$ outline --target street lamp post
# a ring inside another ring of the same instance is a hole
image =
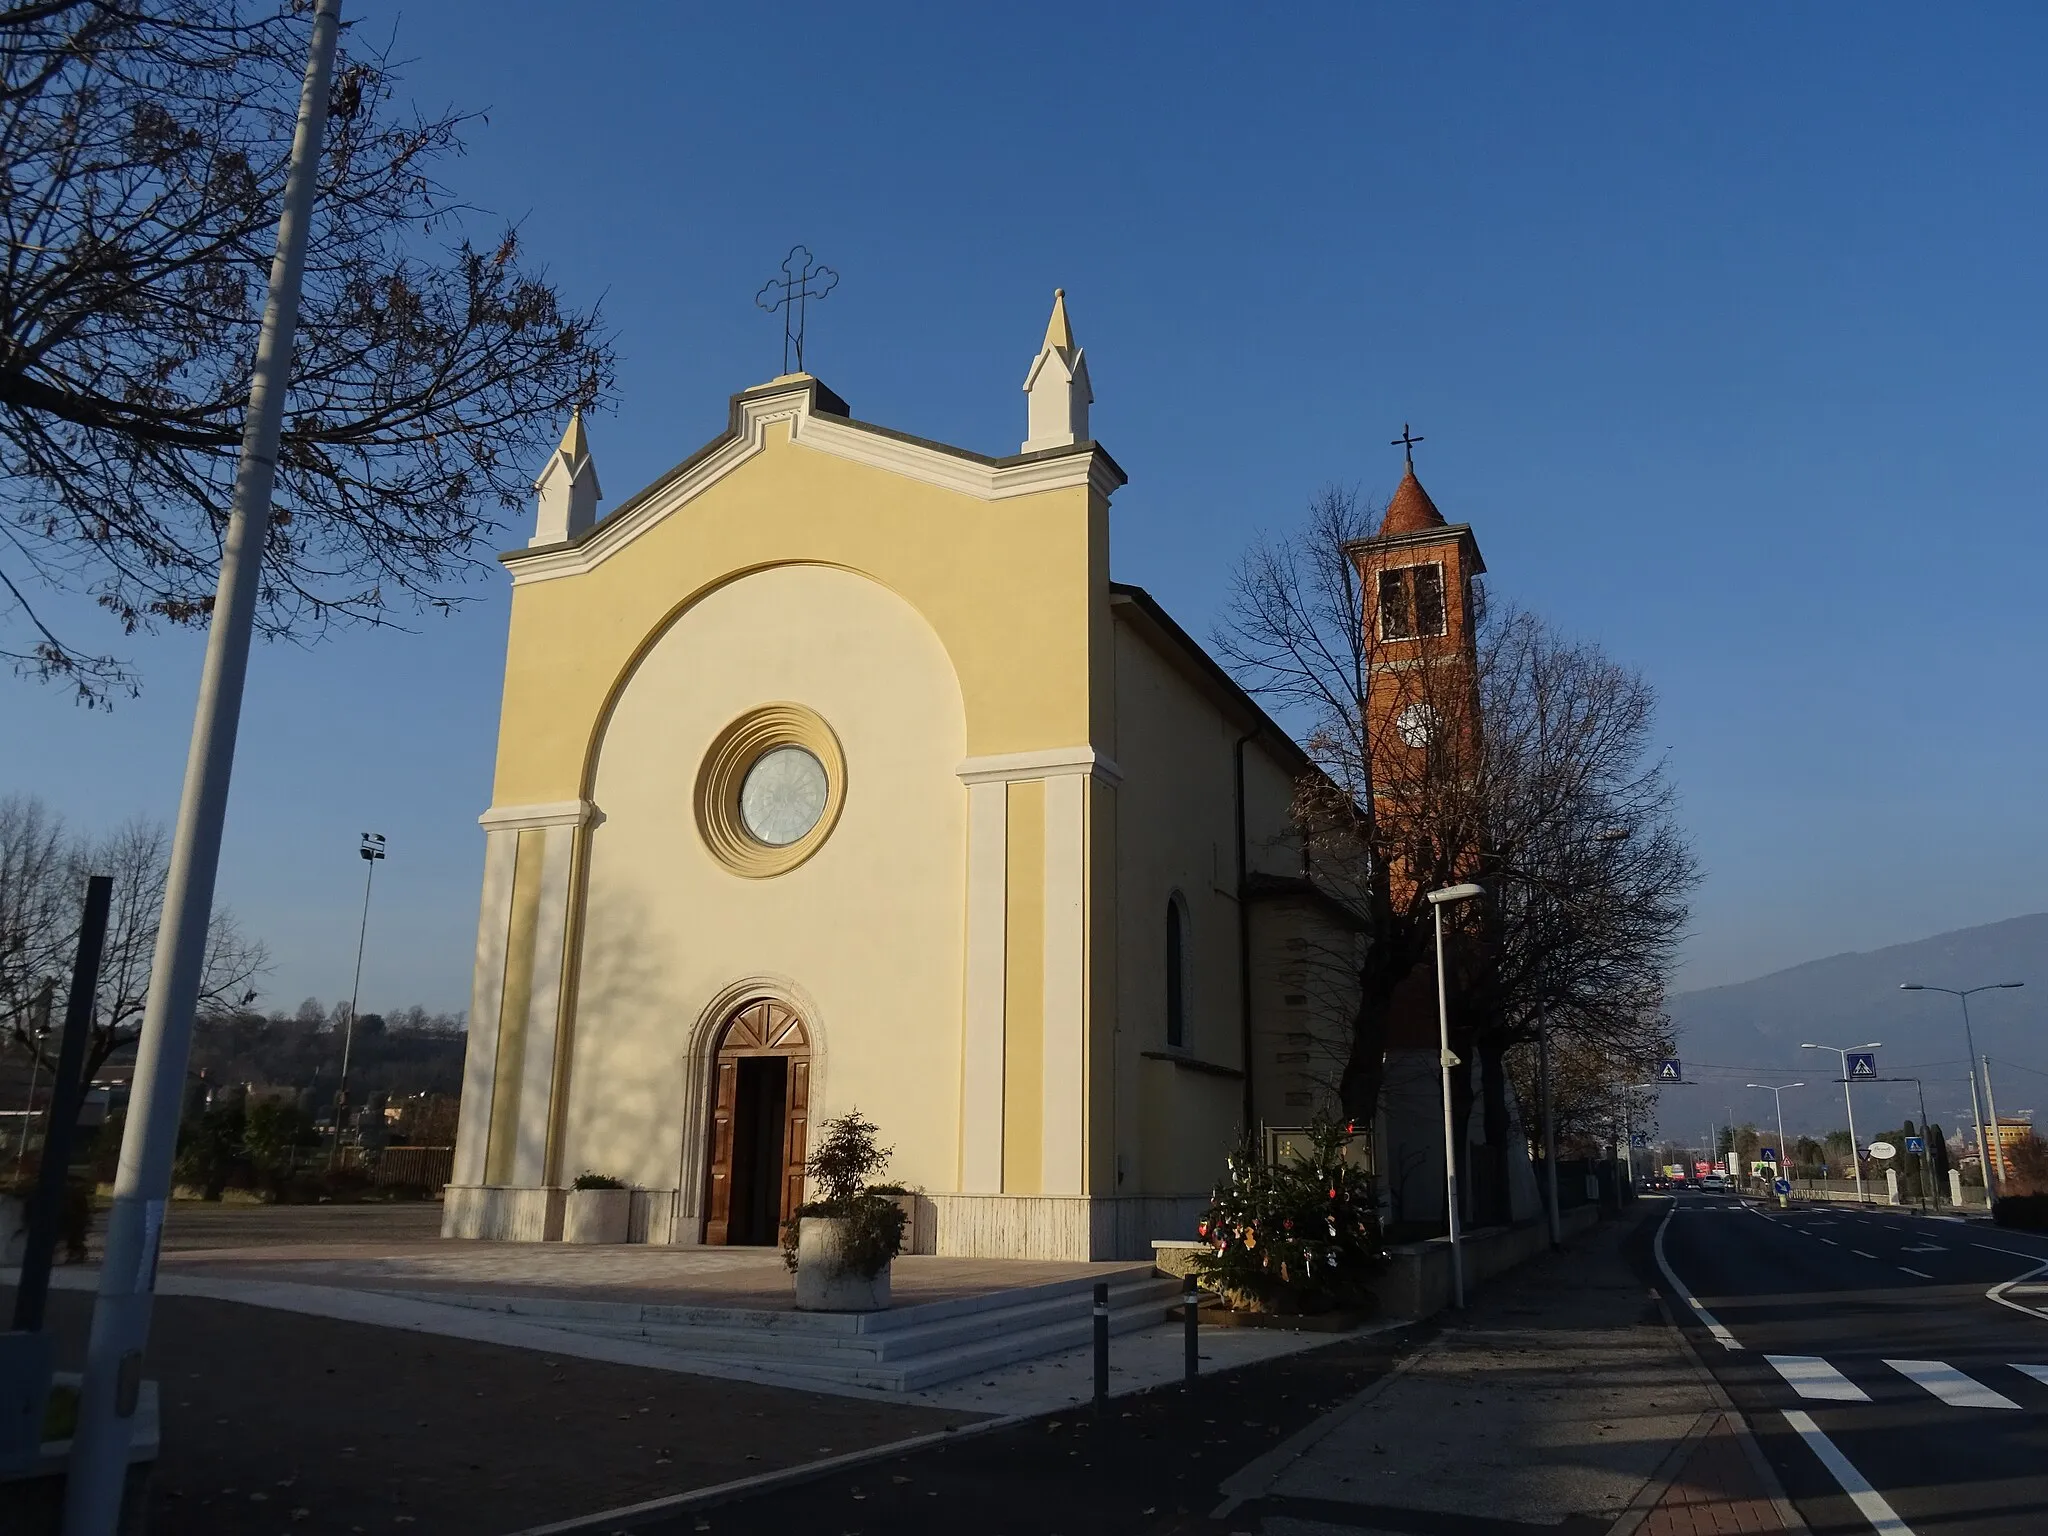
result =
[[[1773,1092],[1776,1106],[1776,1119],[1779,1132],[1778,1165],[1781,1169],[1789,1167],[1789,1156],[1782,1112],[1782,1091],[1805,1086],[1803,1082],[1796,1082],[1791,1084],[1777,1085],[1747,1084],[1749,1089],[1763,1089]]]
[[[1839,1048],[1803,1042],[1801,1049],[1821,1049],[1835,1052],[1840,1059],[1846,1111],[1848,1116],[1851,1145],[1851,1164],[1859,1205],[1865,1202],[1860,1165],[1860,1149],[1853,1117],[1853,1104],[1850,1093],[1850,1081],[1845,1059],[1850,1052],[1877,1049],[1882,1042],[1868,1042],[1857,1046]]]
[[[1462,1311],[1464,1297],[1451,1074],[1452,1067],[1457,1061],[1449,1048],[1447,986],[1443,934],[1443,907],[1482,896],[1484,888],[1471,882],[1429,891],[1427,898],[1433,908],[1440,1032],[1440,1066],[1443,1115],[1447,1225],[1452,1260],[1454,1305]]]
[[[348,1016],[345,1021],[344,1048],[335,1106],[335,1136],[330,1162],[331,1167],[339,1160],[344,1116],[347,1102],[346,1090],[352,1047],[353,1026],[356,1018],[371,892],[376,862],[386,859],[386,840],[383,834],[366,832],[360,835],[359,856],[366,864],[366,882],[353,984]]]
[[[1977,1133],[1980,1158],[1984,1168],[1987,1205],[1994,1194],[1990,1152],[1978,1097],[1977,1058],[1968,1010],[1968,996],[1981,991],[2016,989],[2024,986],[2024,982],[2007,982],[1957,989],[1914,983],[1901,983],[1900,990],[1924,990],[1941,992],[1957,997],[1961,1005],[1969,1062],[1973,1122]]]
[[[68,1536],[106,1536],[118,1522],[153,1300],[163,1216],[171,1187],[180,1109],[209,927],[272,499],[309,233],[318,182],[341,0],[314,0],[309,46],[247,403],[232,499],[220,549],[218,591],[212,608],[193,730],[173,840],[113,1199],[106,1220],[103,1257],[66,1476],[64,1530]]]

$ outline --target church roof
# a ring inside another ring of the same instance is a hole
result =
[[[1446,526],[1446,521],[1418,481],[1410,463],[1388,506],[1378,537],[1412,534]]]

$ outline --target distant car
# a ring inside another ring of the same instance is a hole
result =
[[[1699,1187],[1702,1192],[1725,1192],[1728,1188],[1728,1180],[1722,1175],[1706,1175],[1699,1180]]]

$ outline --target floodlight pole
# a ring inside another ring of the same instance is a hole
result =
[[[344,1048],[335,1105],[334,1141],[330,1154],[329,1167],[336,1167],[339,1162],[343,1127],[342,1123],[347,1103],[347,1085],[352,1049],[353,1028],[358,1010],[361,972],[366,940],[367,922],[376,862],[386,859],[386,839],[382,834],[365,832],[360,837],[359,855],[366,863],[366,881],[353,983],[348,1015],[344,1023]]]
[[[206,946],[278,455],[310,225],[327,114],[341,0],[316,0],[268,292],[258,337],[243,436],[172,851],[121,1153],[66,1480],[64,1536],[109,1536],[119,1520],[154,1290],[157,1257]]]

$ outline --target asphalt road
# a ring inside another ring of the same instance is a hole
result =
[[[1878,1531],[1890,1536],[2035,1536],[2048,1530],[2048,1237],[1879,1207],[1799,1206],[1784,1212],[1712,1195],[1676,1196],[1656,1241],[1665,1277],[1702,1358],[1749,1420],[1788,1493],[1817,1536]]]

